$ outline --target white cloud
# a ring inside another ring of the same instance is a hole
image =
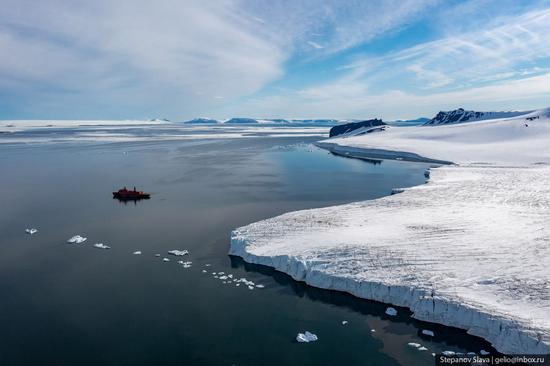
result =
[[[307,43],[311,46],[316,49],[323,49],[324,47],[317,43],[312,41],[308,41]]]
[[[425,6],[426,2],[406,1],[338,2],[283,1],[279,2],[234,0],[203,1],[197,0],[161,0],[157,1],[137,0],[70,2],[59,0],[38,1],[26,0],[0,0],[0,50],[0,94],[9,93],[30,116],[113,117],[139,117],[144,115],[193,116],[220,104],[218,97],[222,92],[227,103],[260,90],[267,84],[284,75],[284,64],[294,52],[308,52],[300,47],[316,32],[320,33],[319,42],[309,41],[309,51],[335,52],[372,38],[405,22]]]
[[[148,1],[121,1],[113,2],[104,0],[81,4],[57,1],[37,2],[24,0],[18,1],[2,0],[2,12],[0,16],[0,45],[3,55],[0,59],[0,89],[8,85],[24,99],[43,90],[42,100],[35,100],[38,108],[44,108],[43,102],[53,103],[51,107],[56,109],[69,102],[91,103],[108,109],[120,102],[128,114],[133,114],[132,108],[140,112],[144,110],[161,111],[171,114],[184,112],[185,106],[204,103],[221,91],[226,95],[239,96],[252,93],[283,74],[282,65],[287,56],[283,49],[261,35],[261,24],[239,16],[233,3],[223,1],[208,3],[193,0],[184,2],[168,0],[153,3]],[[195,89],[199,89],[204,98],[198,97]],[[75,105],[68,105],[65,110],[75,109]]]

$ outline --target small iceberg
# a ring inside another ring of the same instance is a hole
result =
[[[169,262],[170,260],[170,259],[165,257],[166,258],[161,259],[165,262]]]
[[[418,348],[418,351],[427,351],[428,349],[426,347],[422,346]]]
[[[420,348],[421,346],[421,344],[413,342],[409,342],[408,345],[409,347],[416,348]]]
[[[481,351],[480,349],[480,354],[484,356],[491,354],[489,353],[491,352],[486,352],[488,351],[482,349]]]
[[[347,325],[349,323],[347,322],[349,321],[345,320],[341,322],[343,326],[344,325]]]
[[[111,249],[111,247],[106,245],[102,243],[97,243],[92,245],[95,246],[93,247],[100,249]]]
[[[258,288],[265,288],[265,286],[261,284],[256,284],[255,287]]]
[[[397,315],[397,311],[396,309],[392,307],[388,307],[385,312],[385,314],[386,314],[390,316],[395,316]]]
[[[296,335],[296,340],[300,343],[307,343],[317,341],[318,339],[317,335],[314,334],[308,331],[303,332],[305,333],[298,333],[297,337]]]
[[[73,244],[78,244],[82,243],[88,239],[79,235],[76,235],[72,237],[66,242]]]
[[[31,235],[35,234],[38,230],[34,228],[30,228],[25,229],[25,231],[26,233]]]
[[[453,351],[443,351],[442,354],[446,356],[453,356],[457,354]]]
[[[429,330],[422,330],[422,334],[433,337],[435,336],[433,331]]]
[[[183,268],[190,268],[192,264],[192,262],[190,261],[178,261],[178,264],[182,265]]]
[[[136,251],[132,253],[135,255],[140,255],[143,253],[140,251]]]
[[[168,253],[175,256],[182,256],[190,254],[188,250],[169,250]]]

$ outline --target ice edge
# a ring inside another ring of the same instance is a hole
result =
[[[528,329],[520,329],[518,323],[510,318],[488,313],[461,303],[442,297],[420,288],[405,286],[389,286],[379,282],[365,281],[359,281],[341,276],[330,275],[314,268],[310,263],[288,255],[270,256],[263,256],[252,254],[247,251],[248,239],[237,229],[232,231],[231,236],[229,254],[243,258],[248,263],[264,265],[289,275],[295,280],[304,282],[309,285],[320,288],[345,292],[360,298],[377,301],[397,306],[409,308],[413,313],[412,317],[419,320],[450,326],[466,330],[468,334],[480,337],[488,341],[500,352],[507,354],[521,353],[546,354],[550,353],[550,345],[541,342],[539,336],[536,331]]]

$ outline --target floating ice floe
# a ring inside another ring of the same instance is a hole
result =
[[[224,275],[218,277],[220,278],[218,279],[223,280],[227,280],[228,278],[228,276]]]
[[[256,284],[255,287],[258,288],[265,288],[265,286],[261,284]]]
[[[182,256],[190,254],[188,250],[169,250],[168,253],[175,256]]]
[[[408,346],[413,348],[417,348],[421,347],[421,344],[413,342],[409,342],[408,345]]]
[[[27,228],[29,229],[25,229],[25,232],[31,235],[35,234],[38,230],[34,228],[29,228],[31,229]]]
[[[433,337],[435,336],[433,331],[429,330],[422,330],[422,334]]]
[[[343,326],[344,325],[347,325],[349,323],[347,322],[349,321],[345,320],[341,322]]]
[[[82,243],[88,239],[79,235],[76,235],[72,237],[66,242],[73,244],[78,244]]]
[[[207,273],[207,271],[206,270],[202,270],[202,273]]]
[[[316,341],[318,340],[318,336],[308,331],[303,332],[305,333],[298,333],[297,337],[296,335],[296,340],[301,343],[306,343]]]
[[[397,315],[397,311],[396,309],[392,307],[388,307],[385,312],[385,314],[386,314],[390,316],[395,316]]]
[[[371,332],[376,332],[376,330],[375,329],[371,329]]]
[[[192,264],[192,262],[190,261],[178,261],[178,264],[181,264],[183,268],[190,268]]]
[[[253,290],[254,288],[254,286],[249,285],[248,288],[249,290]]]
[[[111,247],[106,245],[102,243],[97,243],[92,245],[95,246],[93,247],[100,249],[110,249]]]
[[[170,259],[165,257],[166,258],[161,259],[165,262],[169,262],[170,260]]]
[[[426,347],[422,346],[418,348],[418,351],[427,351],[428,349]]]
[[[467,354],[465,355],[470,356],[474,356],[477,354],[474,352],[467,352]]]
[[[487,351],[482,349],[481,351],[480,349],[480,354],[485,356],[490,354],[491,353]]]
[[[132,253],[135,255],[140,255],[143,253],[140,251],[136,251]]]
[[[210,264],[205,264],[204,266],[206,267],[210,267],[212,265]]]
[[[452,351],[443,351],[442,354],[446,356],[452,356],[456,355],[456,352]]]

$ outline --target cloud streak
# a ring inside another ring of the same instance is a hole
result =
[[[12,110],[25,117],[74,118],[95,117],[128,118],[150,116],[193,116],[254,93],[285,74],[285,62],[297,55],[309,57],[309,53],[332,54],[373,38],[408,21],[431,1],[358,2],[316,1],[283,1],[279,2],[226,0],[208,2],[196,0],[163,0],[155,2],[136,0],[77,2],[50,0],[38,2],[29,0],[0,0],[3,10],[0,14],[0,93],[4,111]]]

